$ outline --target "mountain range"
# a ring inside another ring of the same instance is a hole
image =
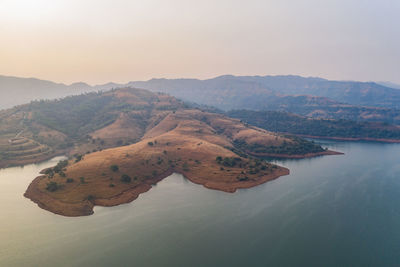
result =
[[[161,92],[166,93],[188,102],[215,107],[226,111],[234,109],[265,110],[285,111],[316,118],[341,119],[368,121],[379,121],[396,124],[400,124],[400,90],[388,87],[372,82],[332,81],[320,78],[293,76],[239,76],[226,75],[206,80],[190,79],[153,79],[146,81],[134,81],[124,84],[110,83],[92,86],[85,83],[76,83],[68,85],[30,78],[21,78],[0,76],[0,108],[7,108],[33,100],[58,98],[70,95],[122,87],[132,87],[145,89],[155,92]]]

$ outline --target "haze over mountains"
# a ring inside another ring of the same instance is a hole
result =
[[[382,81],[377,83],[386,87],[398,89],[400,89],[400,84],[398,84],[386,81]]]
[[[129,85],[151,90],[164,90],[169,93],[186,100],[194,98],[193,93],[202,97],[196,101],[207,103],[224,100],[225,101],[217,104],[222,104],[224,109],[239,108],[240,102],[234,102],[229,104],[229,99],[235,96],[230,96],[214,99],[222,91],[236,94],[238,89],[242,97],[251,97],[255,107],[264,108],[266,97],[272,96],[281,98],[290,95],[294,96],[301,95],[309,95],[329,98],[337,102],[358,105],[377,106],[381,107],[396,108],[400,108],[400,91],[371,82],[335,81],[331,81],[320,78],[306,78],[298,76],[236,76],[226,75],[207,80],[185,79],[154,79],[144,82],[131,82]],[[211,92],[217,90],[220,92]],[[262,95],[262,99],[258,98]],[[246,101],[245,98],[242,103]],[[322,99],[319,101],[326,101]]]
[[[0,108],[7,108],[37,99],[52,99],[74,94],[128,86],[145,89],[156,92],[164,92],[188,102],[194,102],[198,104],[212,106],[225,111],[236,109],[265,110],[276,110],[290,112],[312,117],[342,119],[380,121],[391,123],[400,123],[400,115],[400,90],[388,87],[372,82],[332,81],[320,78],[293,76],[238,76],[226,75],[207,80],[189,79],[152,79],[148,81],[135,81],[124,84],[111,83],[92,86],[85,83],[76,83],[68,85],[30,78],[21,78],[0,76]]]

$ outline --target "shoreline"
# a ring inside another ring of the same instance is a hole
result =
[[[209,189],[221,191],[228,193],[235,193],[239,189],[248,189],[265,183],[279,178],[279,177],[288,175],[290,174],[290,170],[284,167],[278,166],[278,169],[270,174],[259,177],[258,176],[258,180],[249,181],[245,181],[232,183],[222,183],[206,181],[202,183],[201,178],[191,177],[189,173],[181,174],[190,181],[195,184],[201,185],[206,188]]]
[[[268,153],[257,153],[246,151],[249,155],[260,157],[268,157],[286,159],[302,159],[316,157],[328,155],[344,155],[344,153],[330,150],[325,150],[327,151],[313,153],[309,153],[301,155],[278,154]]]
[[[52,197],[45,192],[40,191],[37,187],[40,180],[46,177],[42,175],[37,177],[31,182],[23,196],[29,199],[43,209],[58,215],[69,217],[75,217],[86,216],[94,214],[94,206],[110,207],[119,205],[129,203],[135,200],[142,194],[150,190],[153,186],[155,184],[175,173],[180,174],[193,183],[200,185],[208,189],[216,190],[228,193],[233,193],[240,189],[246,189],[254,187],[276,179],[282,176],[289,175],[290,173],[289,169],[280,166],[269,175],[260,176],[257,180],[252,180],[232,183],[212,182],[206,179],[199,178],[192,175],[188,172],[180,172],[176,170],[170,169],[156,177],[151,179],[145,183],[129,189],[109,198],[103,198],[95,199],[92,201],[86,200],[74,203],[61,201]]]
[[[21,160],[13,160],[3,163],[4,162],[0,162],[0,169],[15,167],[28,165],[31,164],[38,164],[46,161],[56,157],[65,155],[66,153],[66,151],[60,151],[60,152],[49,155],[45,155],[42,157],[38,157],[33,159]]]
[[[363,137],[337,137],[317,136],[300,134],[286,133],[281,133],[284,134],[291,134],[300,137],[310,138],[321,139],[331,140],[344,141],[362,141],[371,142],[390,143],[400,143],[400,140],[396,139],[375,138]]]

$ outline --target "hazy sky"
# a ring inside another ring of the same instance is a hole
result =
[[[34,77],[67,83],[85,81],[93,84],[111,81],[122,82],[160,77],[172,78],[185,77],[208,78],[223,74],[256,75],[296,74],[306,76],[319,76],[331,79],[390,81],[400,83],[400,0],[394,0],[224,0],[164,0],[78,0],[0,0],[0,74],[13,76]]]

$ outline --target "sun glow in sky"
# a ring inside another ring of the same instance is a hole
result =
[[[0,74],[27,77],[35,77],[68,83],[84,81],[94,84],[112,81],[123,82],[161,77],[171,78],[186,77],[208,78],[223,74],[254,75],[296,74],[307,76],[319,76],[338,80],[389,81],[400,83],[399,69],[400,53],[400,0],[369,1],[365,0],[249,0],[245,1],[231,0],[148,0],[144,1],[112,0],[0,0]]]

